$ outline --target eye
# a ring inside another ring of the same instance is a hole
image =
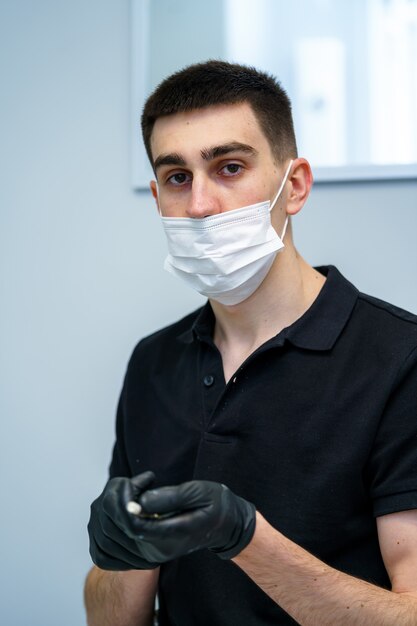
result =
[[[242,166],[236,163],[227,163],[220,171],[226,176],[234,176],[241,173],[242,167]]]
[[[174,174],[173,174],[167,178],[167,183],[168,183],[175,186],[181,186],[189,182],[190,182],[191,178],[188,174],[182,172],[178,172]]]

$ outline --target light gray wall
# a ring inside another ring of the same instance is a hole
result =
[[[127,360],[136,340],[196,307],[202,300],[160,269],[166,248],[150,195],[131,192],[129,177],[129,9],[127,0],[37,0],[5,0],[0,4],[1,86],[0,284],[1,312],[0,339],[0,462],[1,524],[0,623],[9,626],[80,626],[85,623],[82,606],[82,583],[89,565],[86,528],[89,504],[105,482],[113,437],[114,412]],[[320,186],[315,189],[307,206],[295,222],[296,240],[301,251],[311,263],[336,263],[360,288],[417,312],[416,278],[417,182]]]

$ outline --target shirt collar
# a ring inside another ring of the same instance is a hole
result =
[[[287,341],[300,348],[314,350],[328,350],[332,348],[346,324],[356,303],[359,292],[334,266],[323,266],[314,268],[325,276],[326,280],[318,296],[311,306],[301,317],[270,340],[270,345],[281,346]],[[177,338],[185,343],[191,343],[195,338],[212,343],[215,318],[209,301],[197,313],[197,317],[188,329]]]
[[[282,337],[297,347],[314,350],[328,350],[333,347],[349,319],[360,292],[333,266],[323,266],[314,268],[327,278],[318,296],[309,309],[295,322],[280,333],[275,339]]]
[[[196,316],[190,327],[177,336],[179,340],[185,343],[192,343],[194,339],[204,340],[212,344],[212,339],[214,331],[215,317],[209,301],[207,301],[205,305],[196,312]]]

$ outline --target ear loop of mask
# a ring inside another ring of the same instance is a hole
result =
[[[269,208],[270,213],[271,212],[281,194],[288,177],[291,167],[293,163],[293,160],[290,160],[290,162],[288,166],[284,176],[282,182],[276,195]],[[285,236],[288,224],[289,218],[287,214],[283,229],[283,230],[280,238],[282,242]]]
[[[159,186],[157,181],[155,181],[156,190],[157,200],[157,209],[160,216],[162,217],[162,214],[160,206],[159,195]]]

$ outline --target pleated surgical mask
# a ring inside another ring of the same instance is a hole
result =
[[[278,252],[285,246],[283,242],[288,222],[288,215],[280,238],[271,224],[271,211],[281,194],[288,177],[293,161],[291,160],[276,196],[272,202],[266,201],[240,208],[201,218],[189,218],[161,217],[168,244],[168,255],[165,260],[164,268],[187,283],[191,287],[203,295],[226,305],[235,305],[247,299],[260,285],[268,273]]]

